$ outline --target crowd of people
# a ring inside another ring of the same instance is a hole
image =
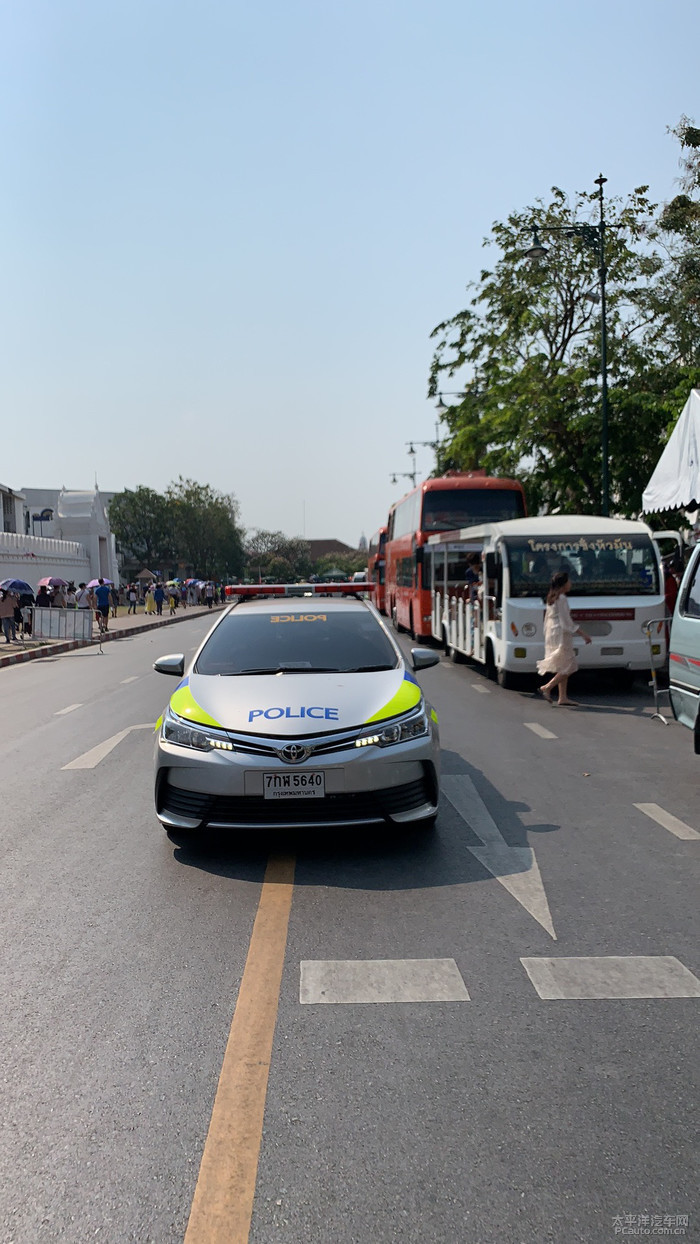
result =
[[[38,585],[36,594],[29,589],[30,585],[17,580],[7,580],[5,588],[0,588],[0,626],[6,644],[17,643],[32,633],[32,607],[43,608],[89,610],[93,612],[101,630],[108,631],[110,618],[117,618],[119,606],[128,605],[127,614],[136,614],[141,607],[147,615],[162,616],[165,606],[172,616],[179,607],[205,606],[211,609],[214,605],[226,601],[224,584],[208,580],[135,582],[118,588],[108,580],[102,578],[86,583],[66,582],[55,577],[54,581],[44,580]]]

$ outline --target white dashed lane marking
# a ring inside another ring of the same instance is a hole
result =
[[[700,998],[700,981],[674,956],[604,956],[600,957],[560,958],[520,958],[522,963],[539,997],[546,1000],[565,999],[613,999]]]
[[[302,961],[300,976],[300,1003],[305,1004],[395,1003],[470,1001],[470,996],[454,959],[400,960],[363,960]]]
[[[82,703],[77,703],[68,706],[62,709],[57,711],[54,715],[65,715],[77,709],[82,706]]]
[[[472,688],[479,693],[486,694],[490,694],[490,689],[485,687],[480,684],[472,684]]]
[[[84,769],[93,769],[133,730],[151,730],[155,727],[150,723],[133,726],[122,730],[62,767],[63,770]]]
[[[524,722],[524,726],[543,739],[556,739],[558,736],[538,723]]]
[[[127,684],[137,680],[139,676],[131,676],[121,681],[121,685]]]
[[[700,839],[700,833],[654,803],[635,803],[635,807],[678,838],[685,840]]]

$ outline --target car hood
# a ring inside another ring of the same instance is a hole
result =
[[[191,673],[180,682],[170,700],[171,711],[191,722],[238,732],[278,736],[321,734],[358,727],[387,719],[409,711],[421,701],[421,692],[413,675],[403,668],[369,673],[246,675],[229,677]]]

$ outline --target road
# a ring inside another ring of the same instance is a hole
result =
[[[698,950],[699,772],[690,732],[651,719],[650,695],[642,684],[625,694],[593,681],[578,690],[587,707],[566,711],[487,682],[474,668],[443,663],[420,678],[440,717],[445,789],[435,836],[382,834],[209,838],[197,849],[168,841],[152,812],[152,727],[175,684],[150,669],[156,655],[195,648],[211,621],[200,617],[178,627],[0,671],[2,818],[2,1121],[0,1125],[0,1239],[8,1244],[72,1241],[291,1244],[528,1244],[611,1241],[632,1225],[700,1238],[696,1133],[700,963]]]

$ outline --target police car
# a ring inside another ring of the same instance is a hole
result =
[[[293,588],[235,588],[240,595],[209,632],[186,671],[183,654],[167,655],[154,662],[154,670],[179,677],[177,686],[156,728],[155,799],[157,817],[169,832],[197,831],[206,827],[242,828],[359,826],[380,822],[398,826],[432,826],[438,807],[439,741],[437,718],[416,681],[415,672],[437,664],[437,652],[414,647],[408,662],[373,606],[350,595],[353,585],[307,585]]]

